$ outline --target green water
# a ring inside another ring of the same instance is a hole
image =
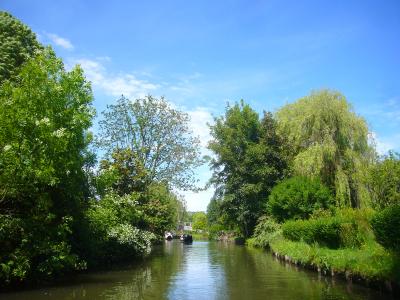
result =
[[[53,287],[17,292],[0,294],[0,299],[14,300],[61,299],[191,299],[197,300],[206,299],[322,299],[391,299],[390,296],[355,284],[349,284],[339,279],[335,280],[276,261],[269,253],[254,249],[218,242],[195,242],[191,245],[185,245],[177,241],[170,241],[155,249],[152,256],[131,266],[126,266],[117,270],[78,275],[67,283]]]

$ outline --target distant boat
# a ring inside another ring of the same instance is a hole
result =
[[[173,238],[173,236],[171,232],[166,232],[165,235],[165,239],[168,240],[172,240]]]
[[[181,234],[180,240],[185,243],[189,243],[188,244],[193,242],[193,240],[192,235],[187,234],[183,234],[182,236]]]

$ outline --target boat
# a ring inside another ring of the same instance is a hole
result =
[[[183,242],[188,244],[193,242],[193,240],[192,235],[188,234],[183,234],[182,236],[181,234],[180,240]]]
[[[166,232],[165,235],[165,239],[169,241],[173,239],[173,236],[171,232]]]

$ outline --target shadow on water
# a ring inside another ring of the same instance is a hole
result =
[[[170,241],[155,249],[151,257],[132,266],[127,266],[121,269],[104,272],[97,272],[79,275],[67,284],[58,286],[27,291],[0,294],[0,299],[18,300],[27,299],[31,300],[46,299],[193,299],[199,300],[204,299],[352,299],[390,299],[390,296],[354,284],[350,285],[341,280],[334,280],[276,261],[271,255],[260,250],[219,242],[195,242],[191,245],[185,245],[177,241]]]

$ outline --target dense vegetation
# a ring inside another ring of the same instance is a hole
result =
[[[280,222],[290,219],[306,219],[315,211],[331,208],[333,202],[333,198],[329,189],[323,185],[321,183],[318,179],[311,179],[304,177],[292,177],[276,185],[272,190],[268,199],[267,208],[267,213]]]
[[[226,108],[225,116],[217,118],[211,128],[212,138],[208,148],[215,154],[211,164],[214,173],[210,183],[215,185],[216,192],[207,209],[208,224],[211,238],[220,238],[230,232],[234,235],[247,237],[249,244],[270,249],[279,256],[333,274],[339,272],[349,278],[356,276],[369,280],[376,280],[400,284],[400,261],[399,257],[400,231],[399,207],[400,203],[400,154],[391,152],[386,156],[378,156],[370,137],[367,124],[364,119],[356,114],[343,95],[336,91],[322,90],[313,92],[309,95],[279,109],[274,115],[267,113],[261,121],[255,111],[242,101]]]
[[[100,134],[94,138],[90,131],[95,113],[92,103],[93,97],[90,83],[85,79],[82,69],[78,66],[67,72],[62,62],[55,54],[51,48],[40,45],[31,30],[7,13],[1,12],[0,17],[0,243],[0,287],[50,280],[66,273],[96,266],[102,266],[125,259],[147,254],[150,250],[152,243],[161,238],[164,231],[175,227],[184,214],[186,204],[173,192],[174,188],[195,188],[193,168],[200,164],[199,153],[199,143],[188,128],[188,115],[173,108],[163,99],[148,97],[131,101],[123,97],[104,111],[100,124]],[[96,154],[91,151],[94,145],[101,147],[106,151],[100,162],[96,164]]]
[[[228,226],[237,229],[240,235],[248,236],[252,234],[258,218],[262,215],[265,201],[275,183],[284,178],[286,167],[285,155],[282,150],[281,138],[277,135],[276,130],[277,125],[271,113],[264,113],[263,119],[259,120],[258,114],[242,101],[242,102],[226,109],[225,116],[215,119],[215,124],[211,126],[211,134],[213,139],[209,144],[209,149],[213,151],[215,155],[211,162],[211,166],[214,172],[211,182],[216,186],[216,194],[209,208],[218,209],[221,221]]]

